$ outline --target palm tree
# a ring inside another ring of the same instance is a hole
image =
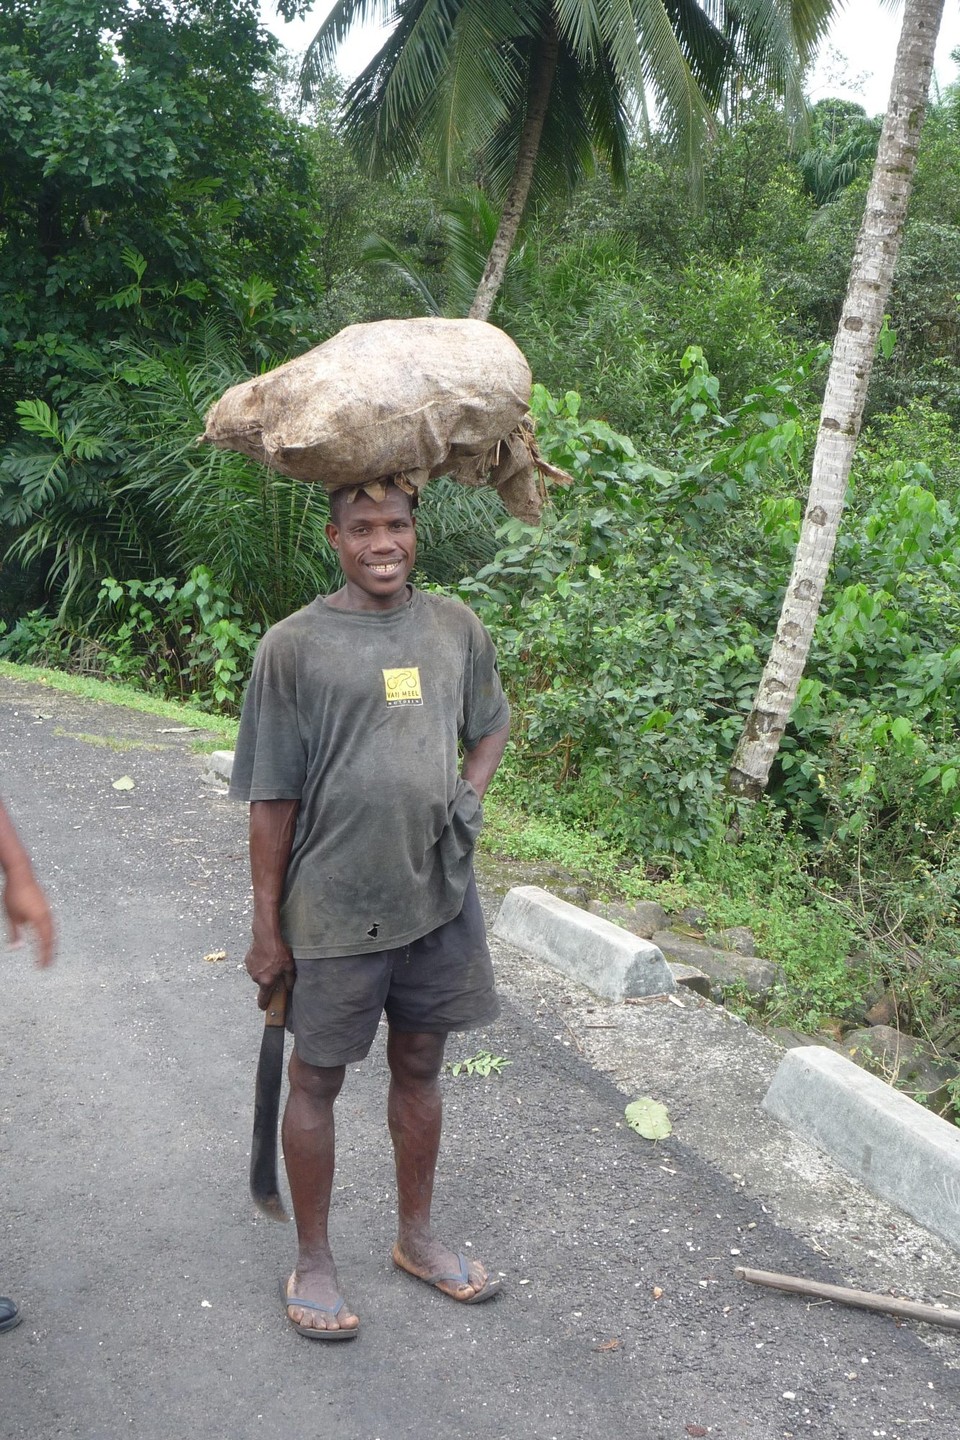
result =
[[[853,455],[861,425],[873,362],[905,224],[944,0],[907,0],[888,107],[826,385],[806,511],[775,638],[727,780],[732,791],[755,799],[763,792],[802,678],[839,527]]]
[[[497,233],[499,217],[481,190],[475,188],[466,194],[452,197],[441,205],[428,233],[442,241],[444,259],[438,285],[426,276],[414,257],[383,237],[375,234],[368,235],[360,245],[359,258],[363,264],[374,266],[395,276],[405,288],[413,292],[426,314],[459,317],[467,314],[484,270],[486,259]],[[510,252],[504,274],[503,294],[511,311],[527,298],[535,266],[533,253],[521,244]]]
[[[801,108],[800,78],[834,8],[834,0],[339,0],[307,50],[302,78],[309,92],[355,23],[397,21],[381,50],[347,90],[343,115],[348,138],[374,171],[411,166],[426,151],[437,157],[448,180],[472,157],[483,188],[503,203],[499,227],[469,314],[486,319],[502,283],[505,266],[530,195],[574,187],[602,156],[618,183],[624,183],[633,115],[652,96],[661,122],[694,167],[715,115],[746,87],[763,85]]]

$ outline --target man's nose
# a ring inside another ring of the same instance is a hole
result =
[[[373,536],[372,545],[375,552],[380,553],[393,553],[396,548],[393,537],[389,531],[385,529],[375,531]]]

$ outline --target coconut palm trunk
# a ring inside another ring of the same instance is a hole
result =
[[[487,319],[502,285],[509,257],[517,235],[531,187],[546,116],[557,68],[559,47],[557,31],[551,18],[544,32],[532,70],[526,115],[519,143],[516,162],[495,238],[479,285],[469,311],[469,318]]]
[[[944,0],[906,0],[891,93],[824,395],[807,506],[775,639],[727,779],[732,792],[756,799],[764,792],[803,674],[838,533],[853,456],[862,421],[872,367],[902,238]]]

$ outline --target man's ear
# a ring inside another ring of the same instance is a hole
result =
[[[325,527],[325,533],[327,538],[331,545],[335,550],[339,550],[339,528],[333,521],[329,521]]]

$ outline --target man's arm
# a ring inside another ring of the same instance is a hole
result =
[[[4,807],[0,801],[0,867],[5,877],[3,901],[8,921],[10,942],[16,946],[22,942],[25,927],[33,930],[38,944],[37,965],[42,968],[49,966],[53,961],[55,940],[53,921],[46,898],[34,875],[29,858]]]
[[[258,1005],[265,1010],[281,975],[287,975],[289,985],[296,971],[292,954],[283,937],[280,924],[280,908],[287,868],[294,838],[300,802],[296,800],[262,800],[250,802],[249,831],[249,850],[254,903],[252,926],[252,942],[245,959],[247,971],[259,987]]]
[[[500,763],[509,737],[510,727],[509,723],[481,739],[474,748],[466,753],[462,769],[462,776],[474,787],[481,801]]]

